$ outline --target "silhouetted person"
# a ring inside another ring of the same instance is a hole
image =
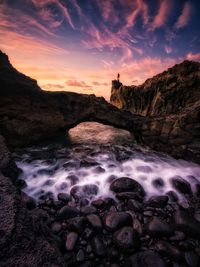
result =
[[[120,78],[120,74],[118,72],[117,77],[118,82]]]

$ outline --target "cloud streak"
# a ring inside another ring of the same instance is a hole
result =
[[[184,27],[188,25],[190,18],[191,18],[192,8],[191,4],[188,2],[187,1],[184,5],[181,15],[179,16],[175,25],[175,28],[178,29],[184,28]]]

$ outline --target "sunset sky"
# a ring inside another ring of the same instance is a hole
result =
[[[125,85],[138,84],[169,67],[186,59],[200,61],[200,33],[199,29],[200,21],[200,1],[170,0],[0,0],[0,49],[8,54],[13,65],[22,72],[38,80],[39,85],[44,89],[53,90],[64,90],[92,94],[109,98],[110,94],[111,80],[116,78],[118,71],[121,75],[121,80]]]

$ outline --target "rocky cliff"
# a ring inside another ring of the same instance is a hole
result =
[[[183,63],[178,64],[164,72],[153,77],[153,78],[146,80],[141,86],[124,86],[116,80],[112,82],[112,88],[110,100],[112,104],[121,109],[130,111],[134,116],[139,115],[145,117],[146,121],[141,127],[140,132],[143,143],[155,149],[165,151],[176,156],[198,161],[200,160],[200,63],[196,62],[184,61]]]

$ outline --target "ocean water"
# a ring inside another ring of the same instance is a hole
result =
[[[172,181],[176,176],[189,182],[194,194],[196,189],[196,184],[200,182],[200,165],[182,160],[175,159],[165,154],[156,152],[136,145],[134,140],[129,132],[100,124],[91,122],[82,123],[68,132],[71,140],[71,145],[67,147],[63,145],[51,144],[48,146],[28,148],[22,151],[19,151],[14,154],[18,167],[22,169],[21,179],[25,179],[27,186],[23,190],[29,195],[33,197],[37,200],[46,194],[51,194],[56,198],[58,193],[62,192],[69,193],[74,186],[96,185],[99,192],[85,194],[84,196],[90,200],[107,197],[114,197],[113,193],[109,190],[112,180],[122,177],[128,177],[137,181],[142,185],[146,193],[146,198],[156,195],[163,195],[170,191],[175,191],[180,200],[183,196],[172,186]]]

